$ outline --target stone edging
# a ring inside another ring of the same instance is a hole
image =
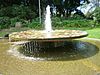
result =
[[[3,39],[3,37],[0,37],[0,39]]]
[[[92,38],[84,37],[86,38],[82,38],[80,39],[84,39],[87,40],[85,39],[90,40],[100,41],[100,39]]]
[[[7,39],[9,37],[0,37],[0,39]]]

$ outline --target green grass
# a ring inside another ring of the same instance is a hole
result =
[[[0,31],[0,37],[2,37],[6,34],[8,33],[6,32],[4,32]]]
[[[100,39],[100,28],[92,28],[94,29],[86,30],[88,32],[89,36],[87,37],[92,38],[96,38]]]
[[[87,37],[91,38],[95,38],[100,39],[100,28],[99,27],[97,28],[80,28],[69,27],[67,28],[63,28],[66,29],[74,30],[72,29],[76,30],[80,30],[87,31],[89,35]],[[30,28],[21,28],[19,29],[12,28],[8,29],[5,29],[0,31],[0,37],[2,37],[6,34],[12,33],[13,32],[14,32],[18,31],[16,32],[21,31],[28,30]],[[62,28],[57,28],[60,29]]]

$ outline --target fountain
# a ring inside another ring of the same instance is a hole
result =
[[[9,40],[7,39],[0,39],[0,75],[39,75],[66,75],[64,74],[71,75],[99,75],[100,73],[100,41],[99,39],[93,40],[95,39],[87,39],[89,38],[82,39],[78,39],[78,40],[75,38],[79,38],[87,36],[87,33],[83,31],[75,30],[52,30],[52,26],[51,29],[48,31],[46,31],[46,27],[45,26],[45,30],[32,30],[17,32],[15,32],[9,35]],[[49,60],[51,61],[46,61]],[[48,35],[49,34],[51,35]]]
[[[40,41],[63,41],[69,39],[79,38],[84,37],[88,35],[87,32],[78,30],[52,30],[51,20],[50,15],[50,6],[48,5],[46,9],[46,13],[45,26],[45,30],[29,30],[27,31],[15,32],[9,35],[9,40],[12,41],[24,41],[22,40],[26,41],[27,40],[28,41],[30,40],[37,41],[35,40]]]
[[[24,54],[29,56],[29,55],[33,56],[32,55],[36,56],[34,55],[38,56],[38,54],[43,52],[45,51],[50,51],[48,50],[52,51],[52,49],[54,49],[53,51],[60,48],[65,48],[66,44],[66,40],[68,43],[68,41],[73,39],[78,38],[84,37],[88,35],[87,32],[78,30],[53,30],[52,28],[50,14],[50,6],[48,5],[46,9],[46,13],[45,26],[45,30],[32,30],[17,32],[13,32],[13,33],[9,35],[9,41],[13,42],[16,43],[15,42],[20,45],[19,52],[23,53]],[[13,46],[17,47],[15,45]],[[41,50],[42,52],[40,52]],[[22,42],[23,41],[25,42]]]

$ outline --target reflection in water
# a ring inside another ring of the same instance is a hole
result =
[[[32,43],[34,42],[29,42],[22,45],[20,45],[20,48],[19,46],[18,51],[26,57],[32,57],[36,59],[36,58],[40,58],[38,60],[59,60],[63,61],[64,60],[76,60],[90,57],[94,55],[98,52],[98,48],[94,45],[90,43],[80,41],[74,41],[76,40],[71,41],[65,41],[62,43],[63,42],[59,42],[58,45],[54,46],[52,46],[56,44],[53,42],[46,42],[42,43],[42,48],[40,44],[39,46],[40,42],[39,44],[37,43],[35,43],[35,48]],[[59,45],[59,43],[61,43],[61,45]],[[44,46],[45,44],[46,46],[46,47]],[[47,46],[48,45],[50,46]]]

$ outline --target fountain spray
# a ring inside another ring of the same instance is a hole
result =
[[[46,13],[45,26],[45,32],[47,32],[47,33],[52,31],[51,18],[50,6],[48,5],[46,8]]]

